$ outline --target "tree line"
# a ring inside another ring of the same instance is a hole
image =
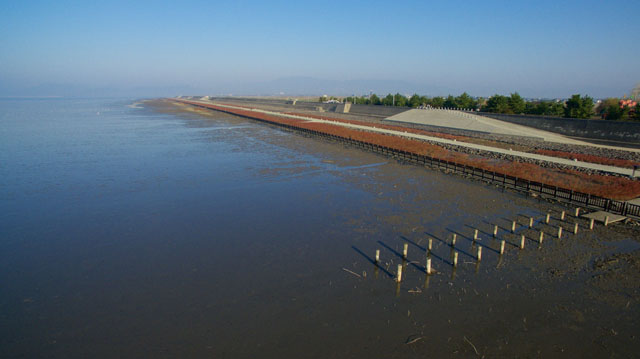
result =
[[[382,98],[374,94],[368,96],[351,96],[340,99],[334,97],[330,99],[359,104],[406,107],[415,108],[425,107],[466,109],[491,113],[536,115],[586,119],[595,117],[610,120],[640,120],[640,103],[624,99],[610,98],[596,104],[592,97],[575,94],[565,101],[555,100],[537,100],[527,101],[516,92],[506,96],[497,94],[485,99],[481,97],[473,97],[465,92],[457,97],[450,95],[446,97],[439,96],[433,97],[421,96],[417,94],[407,97],[398,93],[394,95],[390,94]],[[329,97],[323,96],[319,101],[326,102]]]

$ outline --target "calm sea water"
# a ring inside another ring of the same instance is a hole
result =
[[[457,307],[440,307],[434,315],[433,304],[455,298],[460,289],[453,289],[445,242],[452,231],[467,233],[471,225],[487,225],[514,213],[539,214],[538,205],[523,197],[449,175],[397,163],[387,158],[296,134],[247,120],[220,115],[206,116],[137,104],[131,99],[3,99],[0,108],[0,357],[299,357],[357,357],[369,355],[423,355],[405,343],[409,336],[425,332],[428,321],[465,320],[469,314]],[[433,278],[428,292],[421,266],[426,236],[436,237],[434,266],[444,274]],[[496,290],[490,280],[495,263],[488,268],[459,270],[457,281],[472,282],[484,291]],[[404,282],[398,292],[392,278],[404,242],[413,242]],[[381,249],[385,270],[375,270],[368,261],[376,249]],[[462,245],[461,262],[472,260],[471,246]],[[438,329],[438,340],[445,340],[455,328]],[[486,261],[495,260],[495,254],[485,251]]]

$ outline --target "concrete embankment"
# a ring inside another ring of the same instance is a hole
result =
[[[514,158],[531,159],[543,162],[547,162],[559,165],[611,174],[626,176],[630,176],[635,175],[632,169],[571,160],[567,159],[499,148],[471,143],[466,143],[448,139],[407,132],[402,130],[393,130],[386,128],[378,128],[374,126],[333,121],[312,117],[308,117],[250,108],[250,109],[235,106],[220,104],[216,104],[217,109],[230,111],[239,110],[265,114],[271,116],[275,116],[289,118],[311,122],[322,123],[365,131],[408,138],[444,145],[463,147],[485,152],[494,153]],[[555,141],[566,141],[570,143],[575,142],[582,143],[550,134],[546,134],[542,131],[538,131],[539,134],[533,131],[534,135],[546,136]],[[393,118],[399,118],[401,122],[409,112],[404,114],[399,115]],[[484,125],[493,129],[498,128],[494,123]],[[422,114],[428,114],[432,111],[425,111],[415,110]],[[200,102],[194,102],[200,105],[206,105],[206,103]],[[407,116],[411,118],[416,116]]]
[[[590,120],[530,115],[501,114],[487,113],[475,113],[481,116],[531,128],[550,132],[583,140],[617,146],[640,148],[640,122],[594,120]],[[298,101],[293,104],[291,100],[264,98],[240,98],[236,97],[228,98],[215,98],[221,101],[228,100],[235,103],[246,103],[247,105],[288,106],[293,109],[309,111],[340,113],[338,104],[324,103],[305,101]],[[352,104],[348,113],[355,116],[364,116],[375,119],[384,119],[411,110],[411,108],[374,105],[368,105]]]

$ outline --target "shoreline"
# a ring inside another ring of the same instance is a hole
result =
[[[624,200],[636,198],[640,193],[640,181],[628,179],[624,177],[608,176],[593,174],[582,174],[578,171],[554,168],[545,168],[533,163],[510,161],[504,158],[489,158],[481,153],[460,153],[449,147],[444,147],[413,139],[366,131],[362,131],[364,127],[353,129],[346,128],[340,124],[314,120],[313,118],[284,114],[280,115],[271,111],[240,109],[226,105],[171,99],[167,100],[192,105],[274,123],[303,129],[312,130],[384,146],[418,155],[437,157],[463,165],[482,168],[481,169],[511,176],[530,181],[543,181],[546,185],[555,186],[559,188],[567,188],[567,184],[575,191],[617,200]]]

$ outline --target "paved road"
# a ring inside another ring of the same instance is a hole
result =
[[[298,119],[310,122],[324,123],[371,132],[393,135],[444,144],[464,147],[479,150],[525,158],[534,159],[542,161],[581,168],[628,176],[632,176],[633,170],[631,169],[572,160],[561,158],[542,155],[504,149],[470,143],[462,142],[435,137],[393,130],[378,128],[374,126],[368,126],[345,123],[296,115],[285,114],[271,111],[226,105],[215,103],[216,106],[239,110],[249,111],[282,117]],[[193,101],[205,104],[212,104],[211,102],[197,101]],[[636,177],[640,175],[640,171],[636,171]]]

